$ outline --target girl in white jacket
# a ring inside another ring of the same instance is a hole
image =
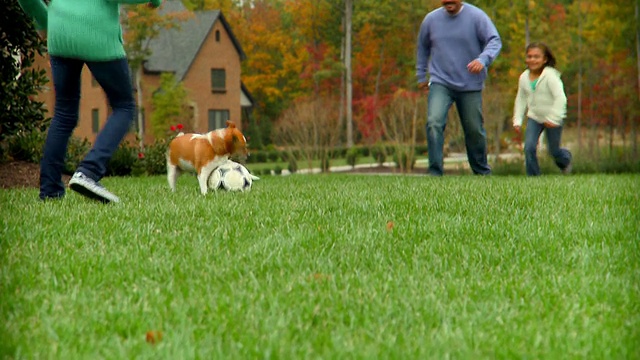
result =
[[[516,132],[520,133],[525,112],[528,119],[525,136],[525,162],[527,175],[532,176],[541,175],[537,157],[537,147],[541,133],[545,130],[548,143],[548,149],[556,164],[564,173],[570,173],[572,156],[568,150],[560,147],[564,119],[566,115],[566,108],[567,100],[559,71],[554,68],[556,60],[549,48],[544,43],[530,43],[526,49],[526,59],[527,69],[520,75],[514,110],[513,125]]]

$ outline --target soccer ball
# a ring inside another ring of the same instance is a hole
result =
[[[259,179],[251,174],[243,165],[233,161],[229,160],[227,162],[217,167],[211,174],[208,180],[208,187],[213,190],[240,191],[242,192],[251,190],[253,180]]]

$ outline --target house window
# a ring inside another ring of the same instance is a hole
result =
[[[229,120],[229,110],[209,110],[208,129],[209,131],[226,127],[226,121]]]
[[[211,82],[212,92],[224,92],[226,89],[226,73],[224,69],[211,69]]]
[[[94,134],[98,133],[100,128],[99,113],[99,109],[94,109],[96,108],[92,109],[92,131]]]
[[[215,38],[216,42],[220,42],[220,31],[218,30],[216,30],[215,34]]]

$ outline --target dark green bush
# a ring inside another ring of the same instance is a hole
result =
[[[369,157],[371,154],[371,149],[367,146],[363,146],[358,148],[362,157]]]
[[[65,160],[65,166],[63,171],[67,174],[73,174],[78,167],[80,163],[84,158],[87,154],[91,148],[91,144],[86,137],[82,139],[72,136],[69,141],[67,152]]]
[[[281,155],[281,153],[277,150],[269,150],[267,154],[268,160],[272,162],[276,162],[280,159]]]
[[[386,161],[386,153],[383,147],[381,146],[376,146],[372,148],[371,149],[371,155],[378,164],[381,165]]]
[[[253,154],[255,162],[258,163],[263,163],[267,162],[268,158],[267,153],[264,151],[257,151],[257,152]]]
[[[290,157],[289,161],[288,162],[288,169],[291,174],[292,172],[292,174],[297,172],[298,168],[297,160],[293,157]]]
[[[120,144],[110,160],[107,169],[107,174],[111,176],[124,176],[131,175],[133,170],[134,164],[139,160],[144,160],[137,158],[143,155],[138,155],[137,148],[133,147],[130,143],[125,141]]]
[[[29,142],[26,138],[41,136],[37,133],[30,134],[32,130],[44,131],[49,123],[49,119],[45,117],[45,110],[42,102],[34,101],[33,97],[48,81],[45,70],[30,69],[37,53],[42,54],[45,48],[45,42],[39,37],[34,28],[32,20],[24,13],[16,0],[3,1],[0,17],[2,28],[0,39],[0,99],[1,118],[0,125],[0,142],[4,142],[9,136],[20,134],[21,140]],[[18,157],[27,157],[36,156],[25,161],[39,162],[40,158],[35,151],[27,151],[28,155],[24,153],[18,155]],[[19,54],[22,62],[20,72],[13,56]],[[14,154],[4,153],[3,158],[11,158]],[[19,78],[15,79],[19,73]]]
[[[30,162],[35,163],[39,163],[43,154],[43,148],[46,136],[46,132],[39,129],[33,129],[29,130],[22,130],[5,138],[5,145],[7,149],[7,154],[10,159]]]
[[[428,153],[428,148],[426,144],[422,144],[420,145],[416,145],[415,148],[415,154],[421,156],[427,155]]]
[[[159,139],[153,143],[145,146],[144,153],[144,161],[146,169],[146,173],[149,175],[153,175],[166,174],[166,154],[168,147],[168,142],[164,139]]]
[[[360,153],[361,153],[359,149],[354,147],[350,149],[349,149],[346,154],[346,160],[347,164],[353,167],[357,164],[358,158]]]
[[[276,175],[280,175],[282,174],[282,170],[283,170],[281,166],[277,165],[274,168],[274,174]]]

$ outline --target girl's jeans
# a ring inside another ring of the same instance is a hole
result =
[[[526,171],[527,175],[532,176],[537,176],[541,174],[537,157],[537,147],[542,131],[546,131],[546,136],[548,143],[548,149],[549,153],[554,159],[557,166],[563,171],[571,163],[572,155],[568,150],[560,147],[562,132],[563,127],[547,128],[543,125],[532,119],[528,119],[525,136],[525,143],[524,147]]]
[[[54,114],[46,139],[40,167],[40,199],[63,197],[65,193],[65,188],[61,177],[69,140],[78,123],[79,115],[81,73],[85,64],[104,91],[108,99],[112,112],[97,137],[91,150],[76,169],[97,182],[105,175],[107,165],[111,157],[128,131],[135,114],[135,101],[133,97],[132,81],[127,59],[119,59],[108,61],[89,61],[51,56],[51,65],[53,81],[56,96]]]

